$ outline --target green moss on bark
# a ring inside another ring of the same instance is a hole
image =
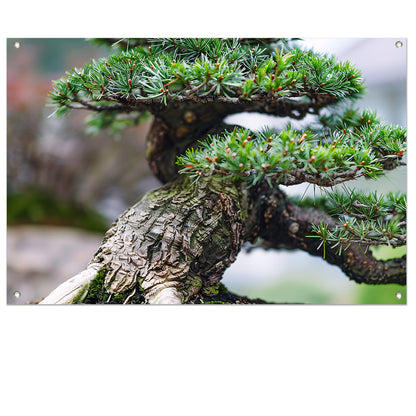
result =
[[[104,266],[97,274],[90,284],[87,296],[80,302],[75,302],[73,303],[96,304],[124,304],[127,299],[129,304],[140,304],[144,303],[144,298],[142,289],[139,282],[133,291],[128,291],[112,295],[106,290],[104,282],[105,282],[105,278],[109,270]]]
[[[205,293],[202,291],[196,295],[191,297],[187,303],[192,304],[208,304],[223,305],[248,304],[265,304],[269,303],[259,299],[250,299],[244,296],[240,296],[231,292],[220,282],[217,286],[217,293]]]
[[[91,281],[88,293],[86,297],[82,303],[90,304],[103,303],[108,299],[109,293],[105,289],[104,284],[104,280],[107,273],[108,272],[106,267],[103,267],[97,274],[95,278]]]

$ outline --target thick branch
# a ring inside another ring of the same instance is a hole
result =
[[[266,240],[265,246],[271,248],[301,249],[315,256],[323,256],[323,248],[319,239],[307,237],[312,234],[311,222],[318,226],[321,222],[335,227],[335,219],[316,209],[304,209],[293,204],[280,191],[274,191],[265,199],[262,218],[263,224],[261,236]],[[379,284],[397,283],[402,285],[406,285],[406,255],[401,258],[383,261],[375,259],[369,250],[365,253],[363,248],[356,243],[352,243],[349,247],[345,247],[339,256],[338,247],[332,248],[327,244],[325,255],[325,259],[328,263],[336,265],[351,279],[358,283]]]
[[[185,153],[186,149],[190,147],[198,147],[199,141],[204,139],[209,134],[215,134],[232,127],[222,122],[223,118],[228,114],[228,109],[220,105],[207,106],[201,105],[192,105],[184,107],[180,106],[166,109],[158,113],[155,117],[150,131],[147,138],[147,147],[146,156],[153,173],[164,183],[171,181],[178,173],[179,167],[176,163],[177,155]]]
[[[202,104],[206,106],[219,104],[227,106],[227,114],[242,112],[260,112],[268,114],[272,114],[281,117],[289,117],[297,119],[301,119],[309,113],[317,114],[319,109],[326,107],[339,101],[335,96],[328,94],[309,92],[311,93],[292,93],[292,96],[284,97],[264,92],[260,92],[247,99],[240,97],[229,97],[222,95],[197,95],[196,93],[203,84],[198,87],[193,87],[175,95],[170,93],[166,93],[166,105],[162,103],[160,97],[139,99],[119,94],[115,94],[109,93],[103,94],[101,99],[115,101],[120,103],[131,110],[147,110],[153,113],[157,113],[173,107],[177,109],[179,105],[188,107],[197,104]],[[296,99],[302,96],[306,96],[310,100],[300,101]]]

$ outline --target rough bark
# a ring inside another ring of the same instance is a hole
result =
[[[171,181],[178,173],[179,168],[176,164],[177,155],[184,154],[186,149],[190,147],[198,147],[199,141],[206,138],[208,134],[216,134],[233,127],[222,122],[229,111],[228,106],[218,104],[207,107],[202,104],[191,103],[189,107],[182,107],[177,105],[172,108],[167,108],[155,113],[153,123],[147,139],[147,147],[146,156],[150,167],[155,175],[164,183]]]
[[[243,219],[247,206],[239,188],[231,181],[217,178],[201,179],[196,185],[190,185],[188,177],[182,176],[176,180],[148,194],[118,218],[117,222],[106,233],[102,244],[87,269],[98,271],[108,297],[119,295],[119,299],[127,302],[136,292],[142,294],[146,303],[184,303],[198,293],[217,294],[220,280],[225,269],[234,261],[242,243]],[[74,303],[74,299],[88,303],[88,294],[76,296],[64,296],[58,291],[60,299]],[[57,299],[56,294],[52,294],[41,303],[54,303]],[[82,285],[85,290],[92,281],[82,280]],[[85,272],[86,277],[92,275]]]

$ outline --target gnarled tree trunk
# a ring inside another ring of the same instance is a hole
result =
[[[318,241],[307,237],[311,234],[311,223],[330,222],[332,218],[317,210],[300,208],[292,204],[280,190],[270,189],[266,183],[248,189],[241,183],[218,177],[201,178],[192,185],[189,178],[180,176],[175,180],[144,196],[139,202],[123,213],[105,235],[103,242],[86,270],[61,285],[40,303],[198,303],[217,300],[233,303],[259,303],[227,293],[220,283],[224,271],[235,259],[244,241],[252,241],[259,237],[263,239],[263,246],[270,248],[302,249],[314,255],[323,255]],[[384,262],[375,260],[369,251],[366,256],[358,246],[352,245],[339,256],[328,246],[326,258],[329,262],[337,264],[354,281],[374,284],[393,283],[405,284],[405,257]]]
[[[181,176],[174,181],[144,196],[139,202],[123,213],[105,235],[104,240],[88,267],[74,282],[82,287],[71,292],[69,296],[63,297],[59,288],[40,303],[79,302],[105,302],[116,296],[119,301],[128,302],[134,295],[142,297],[145,303],[184,303],[199,292],[208,294],[218,292],[220,280],[225,269],[234,261],[243,241],[243,221],[248,209],[248,202],[241,195],[242,190],[229,180],[214,178],[202,179],[195,185],[189,184],[189,178]],[[91,286],[97,278],[101,279],[102,288],[91,290]]]

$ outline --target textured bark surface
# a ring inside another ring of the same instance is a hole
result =
[[[225,269],[234,261],[242,243],[242,221],[243,209],[238,188],[230,182],[216,178],[200,179],[195,186],[189,185],[189,179],[181,176],[175,181],[147,194],[143,199],[121,215],[115,224],[106,233],[103,243],[89,266],[106,270],[103,285],[110,294],[133,293],[138,290],[143,292],[145,301],[149,303],[182,303],[200,291],[207,292],[217,290],[219,282]]]
[[[192,103],[188,106],[182,107],[176,102],[172,107],[156,112],[152,127],[147,138],[147,159],[154,174],[164,183],[171,181],[178,173],[179,168],[176,164],[177,155],[184,154],[186,149],[190,147],[198,147],[199,141],[206,138],[208,134],[215,134],[234,127],[223,123],[224,117],[229,114],[230,110],[229,106],[217,104],[208,107],[203,104],[196,103]],[[235,110],[236,106],[232,106],[231,108]]]

